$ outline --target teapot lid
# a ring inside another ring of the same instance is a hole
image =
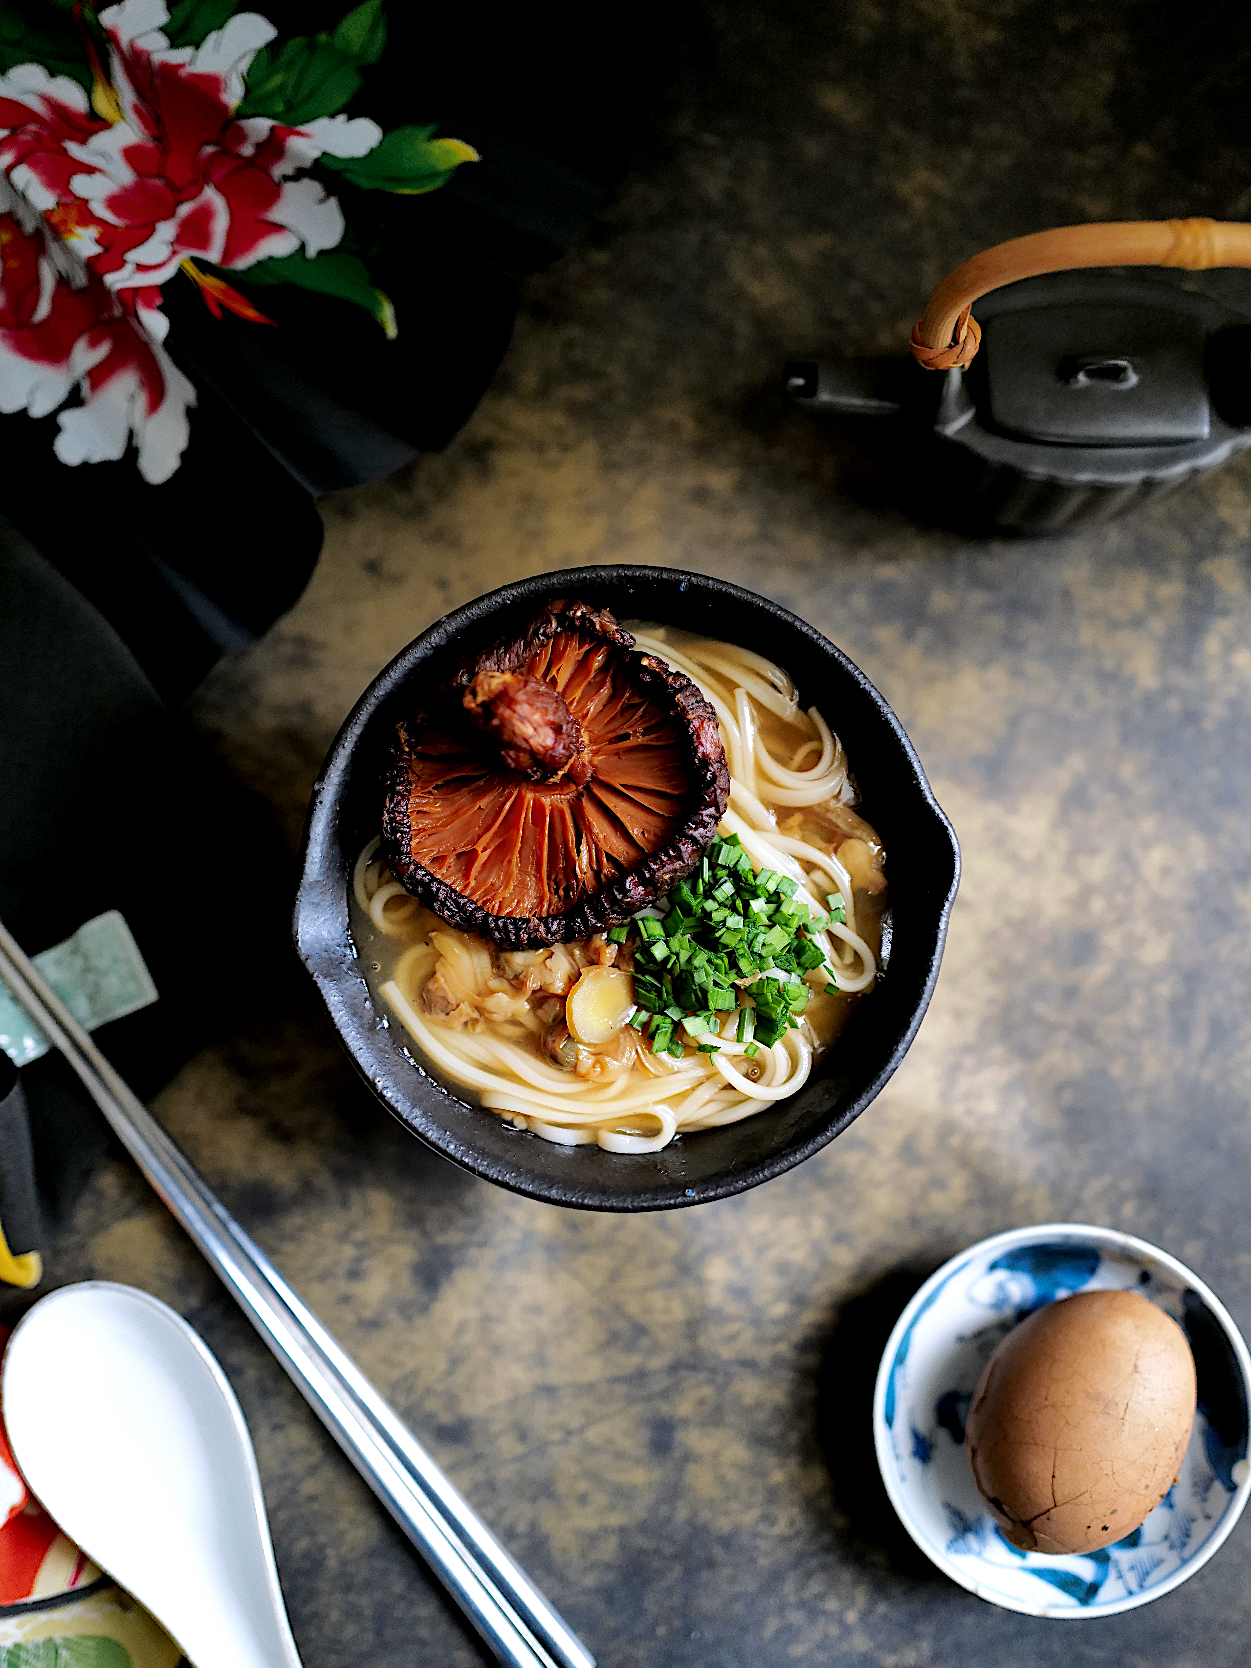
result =
[[[1085,271],[1025,280],[988,296],[979,306],[983,334],[982,351],[969,372],[983,423],[1002,434],[1044,445],[1112,447],[1173,446],[1207,440],[1213,423],[1208,370],[1208,339],[1221,328],[1248,322],[1244,316],[1169,279],[1147,279],[1102,271]]]

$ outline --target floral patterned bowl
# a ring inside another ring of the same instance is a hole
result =
[[[1003,1233],[960,1253],[936,1272],[911,1299],[892,1332],[879,1368],[874,1403],[875,1448],[886,1489],[907,1531],[938,1568],[977,1596],[1010,1610],[1038,1616],[1076,1618],[1113,1614],[1145,1604],[1180,1585],[1213,1555],[1236,1524],[1251,1492],[1248,1452],[1251,1355],[1226,1310],[1196,1276],[1168,1254],[1120,1231],[1073,1224],[1049,1224]],[[1198,1380],[1198,1410],[1189,1447],[1174,1487],[1139,1528],[1109,1547],[1087,1554],[1059,1557],[1018,1551],[1001,1535],[978,1495],[964,1449],[964,1422],[980,1373],[998,1341],[1025,1316],[1057,1298],[1094,1289],[1136,1289],[1183,1325],[1194,1355]]]

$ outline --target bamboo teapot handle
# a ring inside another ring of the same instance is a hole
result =
[[[994,289],[1028,278],[1070,269],[1115,266],[1164,266],[1194,271],[1220,267],[1251,267],[1251,224],[1192,218],[1180,220],[1089,223],[1057,228],[1014,239],[983,251],[954,271],[935,290],[911,337],[911,354],[926,369],[966,368],[978,351],[981,331],[970,310],[973,303]]]

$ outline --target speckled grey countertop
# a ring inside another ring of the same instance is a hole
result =
[[[884,1503],[869,1450],[868,1388],[888,1326],[919,1277],[961,1245],[1014,1224],[1070,1218],[1127,1227],[1191,1263],[1251,1332],[1251,842],[1251,458],[1130,521],[1048,542],[970,542],[905,520],[890,476],[781,406],[779,364],[793,351],[896,349],[942,272],[994,240],[1066,220],[1195,212],[1237,217],[1251,208],[1251,149],[1239,149],[1236,24],[1197,7],[1184,30],[1157,0],[1066,7],[1014,0],[845,0],[832,6],[726,1],[687,21],[669,100],[646,128],[638,170],[586,245],[530,286],[512,350],[482,407],[450,450],[381,485],[326,502],[327,552],[305,598],[262,642],[220,666],[192,707],[231,771],[270,806],[292,852],[317,764],[340,719],[381,664],[440,613],[511,577],[584,561],[659,561],[717,573],[778,598],[837,640],[884,691],[909,731],[962,841],[966,872],[934,1005],[903,1069],[851,1132],[797,1171],[745,1197],[672,1215],[631,1219],[563,1213],[476,1183],[418,1148],[359,1089],[308,989],[275,962],[275,1004],[244,1034],[194,1060],[156,1104],[175,1136],[595,1650],[604,1668],[785,1665],[1241,1665],[1251,1631],[1247,1522],[1193,1582],[1142,1611],[1076,1628],[999,1613],[947,1583],[910,1549]],[[117,1161],[102,1172],[48,1263],[50,1284],[94,1275],[144,1284],[187,1313],[221,1355],[252,1422],[294,1625],[308,1668],[473,1664],[470,1636],[133,1172]]]

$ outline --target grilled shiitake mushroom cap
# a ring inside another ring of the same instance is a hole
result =
[[[524,632],[466,663],[420,714],[398,726],[383,818],[385,854],[397,880],[448,922],[513,950],[569,942],[626,919],[687,874],[710,843],[728,801],[729,777],[715,712],[693,682],[654,657],[640,653],[610,613],[573,601],[552,602]]]

